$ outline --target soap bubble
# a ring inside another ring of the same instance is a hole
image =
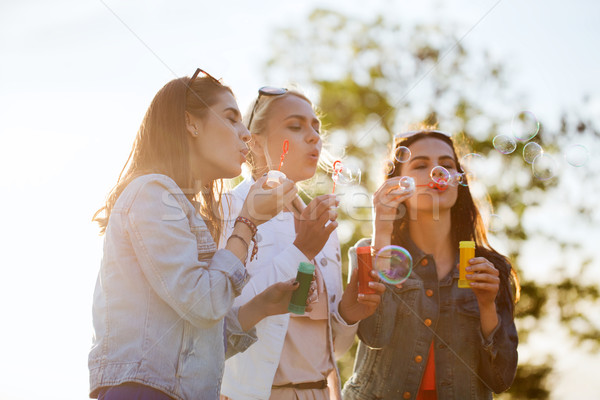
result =
[[[547,154],[542,153],[533,160],[532,166],[532,170],[535,177],[540,180],[544,181],[550,179],[556,175],[558,168],[558,166],[554,158]]]
[[[512,130],[514,137],[518,140],[523,141],[527,141],[531,139],[537,135],[540,129],[540,125],[536,117],[532,112],[528,111],[523,111],[518,113],[513,117],[512,124]]]
[[[414,191],[416,187],[415,185],[415,181],[412,177],[406,176],[402,176],[399,181],[399,185],[400,189],[404,192],[410,192]]]
[[[385,160],[383,163],[383,169],[385,174],[389,176],[393,174],[395,170],[395,164],[393,161],[389,160]]]
[[[565,156],[566,161],[571,165],[576,167],[580,167],[586,164],[589,158],[589,153],[588,149],[584,146],[580,144],[573,144],[566,149]]]
[[[511,136],[504,134],[495,136],[493,140],[493,145],[496,150],[503,154],[508,154],[513,153],[517,146],[515,139]]]
[[[336,162],[333,173],[332,174],[332,178],[336,184],[346,185],[349,184],[360,184],[362,174],[360,169],[356,168],[351,168],[340,162]]]
[[[523,155],[524,161],[528,163],[528,164],[532,164],[535,158],[539,155],[543,153],[543,149],[542,148],[539,144],[534,142],[530,142],[525,145],[523,149]]]
[[[390,245],[384,247],[377,252],[375,256],[375,269],[378,273],[380,278],[385,282],[395,285],[405,282],[409,277],[412,271],[413,263],[410,253],[403,247],[394,245]]]
[[[504,229],[504,222],[500,216],[496,214],[492,214],[489,216],[488,225],[488,231],[493,232],[498,232]]]
[[[483,170],[485,158],[481,155],[477,153],[469,153],[462,157],[460,161],[461,167],[464,172],[464,176],[463,183],[460,184],[466,187],[468,182],[472,182],[476,177],[476,173]]]
[[[411,150],[404,146],[399,146],[395,151],[395,158],[398,162],[403,163],[407,162],[410,160],[411,154]]]
[[[432,180],[436,183],[441,184],[448,184],[450,181],[450,172],[445,168],[441,166],[435,166],[430,172],[430,176]]]
[[[451,177],[450,181],[450,185],[455,187],[459,185],[463,186],[467,186],[468,185],[466,179],[465,174],[460,172],[454,172]]]

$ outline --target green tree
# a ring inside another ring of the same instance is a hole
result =
[[[316,92],[332,152],[342,156],[338,149],[344,148],[344,161],[363,170],[362,187],[344,188],[354,201],[350,209],[342,207],[340,234],[343,255],[357,239],[371,234],[369,193],[373,192],[383,180],[382,159],[386,159],[392,135],[416,123],[440,124],[443,130],[460,134],[461,145],[485,157],[485,170],[476,172],[478,180],[485,182],[487,212],[499,214],[502,227],[494,232],[518,272],[523,276],[521,298],[516,310],[521,346],[526,346],[530,334],[545,320],[555,320],[584,351],[597,351],[600,345],[599,322],[591,317],[589,310],[597,306],[599,295],[596,283],[585,280],[594,261],[592,251],[563,233],[527,222],[537,213],[542,213],[550,203],[561,204],[572,226],[584,232],[600,219],[593,197],[577,196],[582,186],[598,184],[598,177],[581,169],[574,171],[557,164],[558,177],[543,181],[532,176],[531,167],[516,152],[522,152],[522,143],[511,156],[502,155],[493,148],[492,139],[497,135],[510,132],[512,119],[523,96],[510,87],[506,69],[484,51],[467,51],[456,37],[453,26],[399,24],[381,13],[367,20],[349,16],[332,10],[315,9],[304,24],[277,30],[272,36],[272,55],[265,67],[267,81],[289,80]],[[548,153],[558,153],[576,140],[585,139],[591,148],[597,148],[600,135],[592,120],[582,115],[564,115],[558,129],[550,130],[543,125],[534,140]],[[552,389],[549,379],[552,373],[553,354],[547,354],[536,360],[521,360],[513,387],[500,398],[548,398]],[[525,273],[531,266],[523,264],[522,249],[540,239],[559,250],[559,256],[547,268],[553,278],[532,279],[533,273]],[[350,376],[355,352],[355,347],[339,363],[343,381]],[[323,192],[327,176],[319,175],[308,195]]]

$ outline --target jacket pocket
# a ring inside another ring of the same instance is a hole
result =
[[[391,290],[392,295],[397,305],[397,316],[403,316],[417,314],[416,305],[416,301],[419,293],[423,287],[422,281],[415,279],[409,279],[403,283],[401,288],[398,288],[392,285],[388,286],[388,290]]]

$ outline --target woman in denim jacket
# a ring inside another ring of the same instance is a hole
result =
[[[231,90],[209,75],[198,77],[199,69],[193,77],[176,79],[165,85],[156,95],[145,116],[126,164],[104,207],[94,215],[105,235],[103,257],[94,294],[93,311],[94,337],[89,357],[90,396],[105,399],[218,399],[226,349],[229,355],[246,348],[257,339],[250,328],[263,317],[285,312],[292,291],[297,285],[290,282],[269,287],[241,308],[232,310],[233,301],[248,280],[244,264],[255,227],[277,214],[297,193],[293,183],[287,180],[276,190],[265,190],[261,186],[266,178],[258,180],[240,211],[242,222],[236,225],[224,248],[218,251],[214,238],[218,238],[221,230],[220,195],[221,179],[238,176],[248,150],[245,143],[249,137]],[[224,316],[226,320],[227,336],[224,344]]]
[[[394,155],[400,145],[410,149],[412,156],[408,162],[395,162],[395,168],[373,197],[375,212],[373,251],[391,244],[403,246],[413,257],[413,271],[405,282],[396,286],[390,285],[384,294],[382,303],[374,315],[360,322],[358,333],[360,340],[352,377],[346,382],[343,393],[345,399],[457,399],[492,399],[492,392],[498,393],[510,388],[516,372],[518,339],[513,317],[513,289],[519,289],[508,261],[489,246],[482,220],[464,178],[463,185],[436,183],[429,176],[433,167],[442,166],[454,177],[462,172],[452,140],[448,135],[438,131],[422,130],[407,133],[396,138],[394,145]],[[457,288],[459,272],[457,268],[459,241],[476,241],[475,258],[471,259],[467,278],[472,280],[471,288]],[[402,175],[413,177],[417,189],[401,190],[399,182]],[[351,267],[356,267],[356,247],[350,250]],[[355,246],[368,246],[371,242],[364,239]]]

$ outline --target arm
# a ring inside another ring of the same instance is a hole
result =
[[[499,393],[508,389],[515,378],[518,357],[517,350],[518,338],[513,315],[513,308],[508,279],[508,272],[511,266],[504,263],[498,265],[498,269],[483,257],[478,257],[473,260],[485,259],[472,263],[473,270],[478,271],[476,280],[477,284],[473,289],[477,297],[479,305],[481,326],[480,370],[486,382],[494,392]],[[490,293],[494,294],[493,298]]]
[[[228,343],[226,357],[227,358],[244,351],[257,340],[255,326],[260,321],[264,318],[273,315],[288,313],[288,307],[293,291],[296,290],[299,284],[295,281],[289,281],[287,282],[281,282],[270,286],[265,290],[240,307],[235,307],[226,315],[226,333]]]
[[[183,318],[197,326],[214,323],[224,317],[231,306],[236,293],[240,292],[247,279],[247,275],[240,260],[227,250],[217,251],[209,263],[198,261],[198,246],[196,236],[191,230],[188,216],[195,211],[178,188],[171,180],[156,179],[143,184],[126,215],[127,220],[125,225],[139,264],[152,289]],[[175,215],[179,217],[169,218]]]
[[[396,312],[396,306],[389,292],[385,291],[381,294],[381,300],[379,304],[375,309],[371,315],[361,320],[358,326],[358,335],[361,341],[373,348],[379,348],[383,347],[389,343],[393,330],[394,317]],[[358,267],[356,252],[356,247],[369,246],[371,243],[370,239],[362,239],[357,242],[355,246],[349,249],[349,272],[350,277]]]

